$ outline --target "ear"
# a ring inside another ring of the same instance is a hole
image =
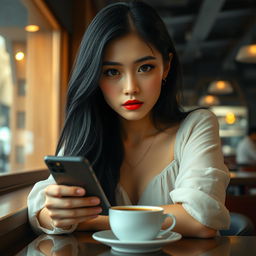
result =
[[[163,79],[167,79],[166,78],[169,72],[171,65],[171,64],[173,57],[173,53],[169,53],[169,60],[168,61],[164,63],[164,66]]]

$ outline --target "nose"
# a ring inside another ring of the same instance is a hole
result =
[[[123,91],[125,95],[133,95],[139,93],[140,90],[139,89],[138,82],[135,76],[131,75],[129,75],[124,82],[124,86]]]

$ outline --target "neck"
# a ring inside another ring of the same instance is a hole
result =
[[[135,121],[121,120],[121,124],[123,137],[125,143],[132,144],[137,144],[144,140],[144,139],[148,138],[152,136],[155,136],[158,131],[154,125],[153,124],[150,118],[145,118],[147,119],[137,120]]]

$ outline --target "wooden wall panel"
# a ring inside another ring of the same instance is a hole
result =
[[[43,158],[45,155],[54,153],[58,137],[59,107],[58,100],[59,96],[58,69],[57,65],[60,64],[51,60],[59,54],[55,52],[60,50],[52,46],[55,39],[53,33],[39,32],[39,33],[28,34],[27,49],[27,85],[26,108],[27,117],[26,120],[27,140],[26,151],[26,169],[35,169],[44,167]]]

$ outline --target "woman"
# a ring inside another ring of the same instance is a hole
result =
[[[70,81],[67,99],[67,110],[66,119],[56,152],[65,155],[81,155],[89,159],[111,203],[119,205],[126,204],[162,205],[166,211],[176,215],[177,222],[174,230],[185,236],[204,237],[214,237],[218,230],[227,228],[229,224],[229,214],[224,204],[226,187],[229,181],[228,171],[223,162],[218,134],[218,124],[215,116],[207,110],[196,110],[189,113],[183,112],[178,102],[180,79],[180,64],[172,41],[162,21],[153,9],[144,3],[134,2],[119,2],[106,7],[99,12],[89,26],[82,41]],[[100,216],[99,198],[86,197],[86,190],[77,187],[57,186],[51,175],[48,180],[37,183],[30,194],[28,202],[30,220],[33,227],[48,233],[68,233],[76,230],[94,230],[109,229],[108,216]],[[164,227],[171,224],[166,220]]]

